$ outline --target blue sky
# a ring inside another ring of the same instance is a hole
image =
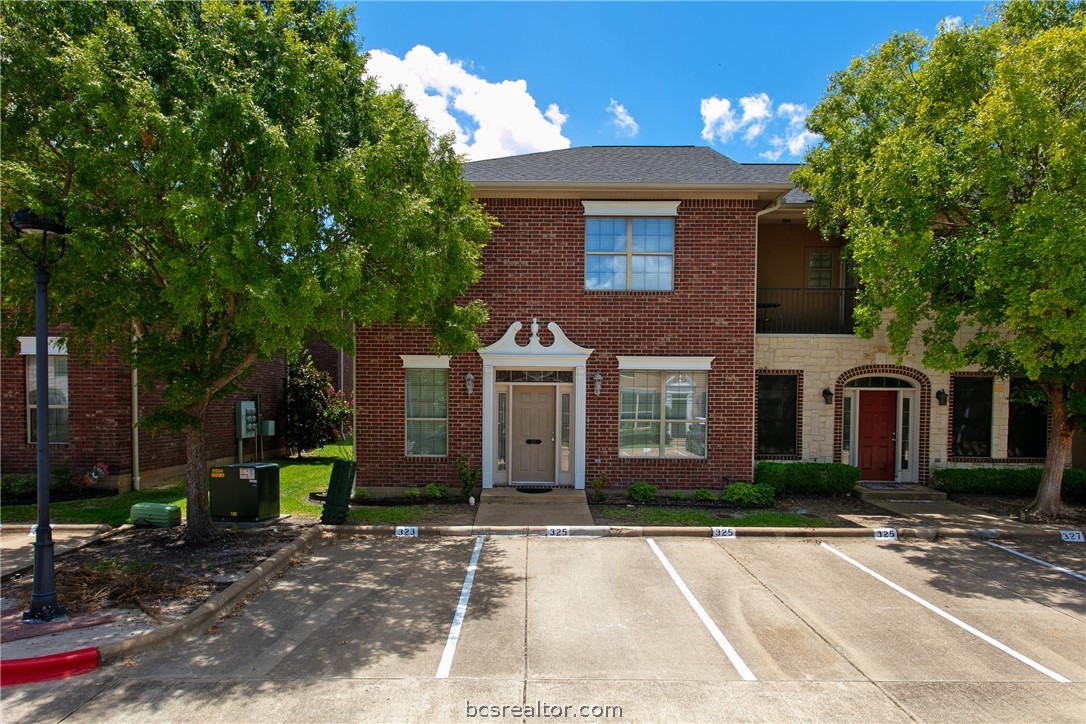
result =
[[[368,69],[384,87],[401,86],[438,133],[455,132],[459,150],[473,160],[584,145],[707,145],[740,162],[799,162],[806,147],[818,140],[804,129],[803,120],[826,88],[828,76],[899,31],[917,31],[931,38],[944,18],[971,23],[986,11],[982,2],[583,2],[363,2],[354,13],[362,47],[371,53]]]

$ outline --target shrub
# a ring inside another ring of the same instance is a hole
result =
[[[950,468],[933,471],[933,477],[936,487],[948,493],[976,493],[1033,497],[1036,493],[1042,477],[1042,468]],[[1068,502],[1086,502],[1086,471],[1077,469],[1064,469],[1061,498]]]
[[[16,498],[33,497],[36,493],[37,485],[36,483],[37,479],[35,474],[5,474],[0,477],[0,496],[7,498]]]
[[[633,503],[642,505],[654,502],[657,491],[657,486],[644,482],[638,482],[633,484],[627,489],[626,494],[627,499]]]
[[[861,471],[857,467],[834,463],[784,463],[767,461],[758,463],[755,468],[754,480],[755,484],[767,484],[773,487],[777,496],[786,493],[824,495],[847,495],[859,481]]]
[[[466,501],[472,497],[475,489],[478,485],[481,474],[481,470],[470,465],[465,457],[461,456],[457,460],[457,468],[458,478],[461,488],[462,497]]]
[[[285,398],[287,413],[287,423],[285,427],[285,436],[288,447],[299,457],[303,451],[319,448],[333,441],[335,425],[329,418],[329,409],[336,397],[330,376],[325,372],[319,371],[308,354],[303,354],[289,367]]]
[[[715,497],[712,492],[707,489],[698,489],[693,492],[693,500],[697,502],[713,502]]]
[[[594,502],[601,503],[605,501],[607,497],[606,489],[608,482],[608,477],[606,472],[600,472],[589,484],[593,492]]]
[[[421,488],[409,488],[404,491],[403,496],[408,502],[417,502],[421,501],[423,492]]]
[[[423,491],[423,497],[429,500],[442,500],[448,497],[448,490],[446,486],[434,483],[431,483],[426,485]]]
[[[722,492],[721,499],[725,504],[743,508],[771,508],[775,501],[775,491],[773,486],[765,483],[754,484],[740,482],[727,485]]]

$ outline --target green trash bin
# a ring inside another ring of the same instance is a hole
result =
[[[356,462],[351,460],[337,459],[333,463],[329,485],[321,516],[321,523],[328,525],[338,525],[346,522],[347,515],[355,478]]]

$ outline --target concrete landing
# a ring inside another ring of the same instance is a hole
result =
[[[881,501],[896,502],[941,501],[947,500],[947,494],[921,485],[901,485],[892,487],[888,484],[886,488],[870,488],[861,483],[855,486],[853,490],[855,495],[865,502],[877,504]]]
[[[522,492],[515,488],[496,488],[482,490],[479,508],[475,520],[475,527],[502,526],[592,526],[594,521],[588,507],[586,491],[563,488],[553,488],[544,492]]]

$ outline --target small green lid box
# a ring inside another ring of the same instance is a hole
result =
[[[179,506],[170,504],[142,502],[133,505],[130,512],[130,522],[136,526],[163,527],[171,527],[181,525],[181,510]]]

